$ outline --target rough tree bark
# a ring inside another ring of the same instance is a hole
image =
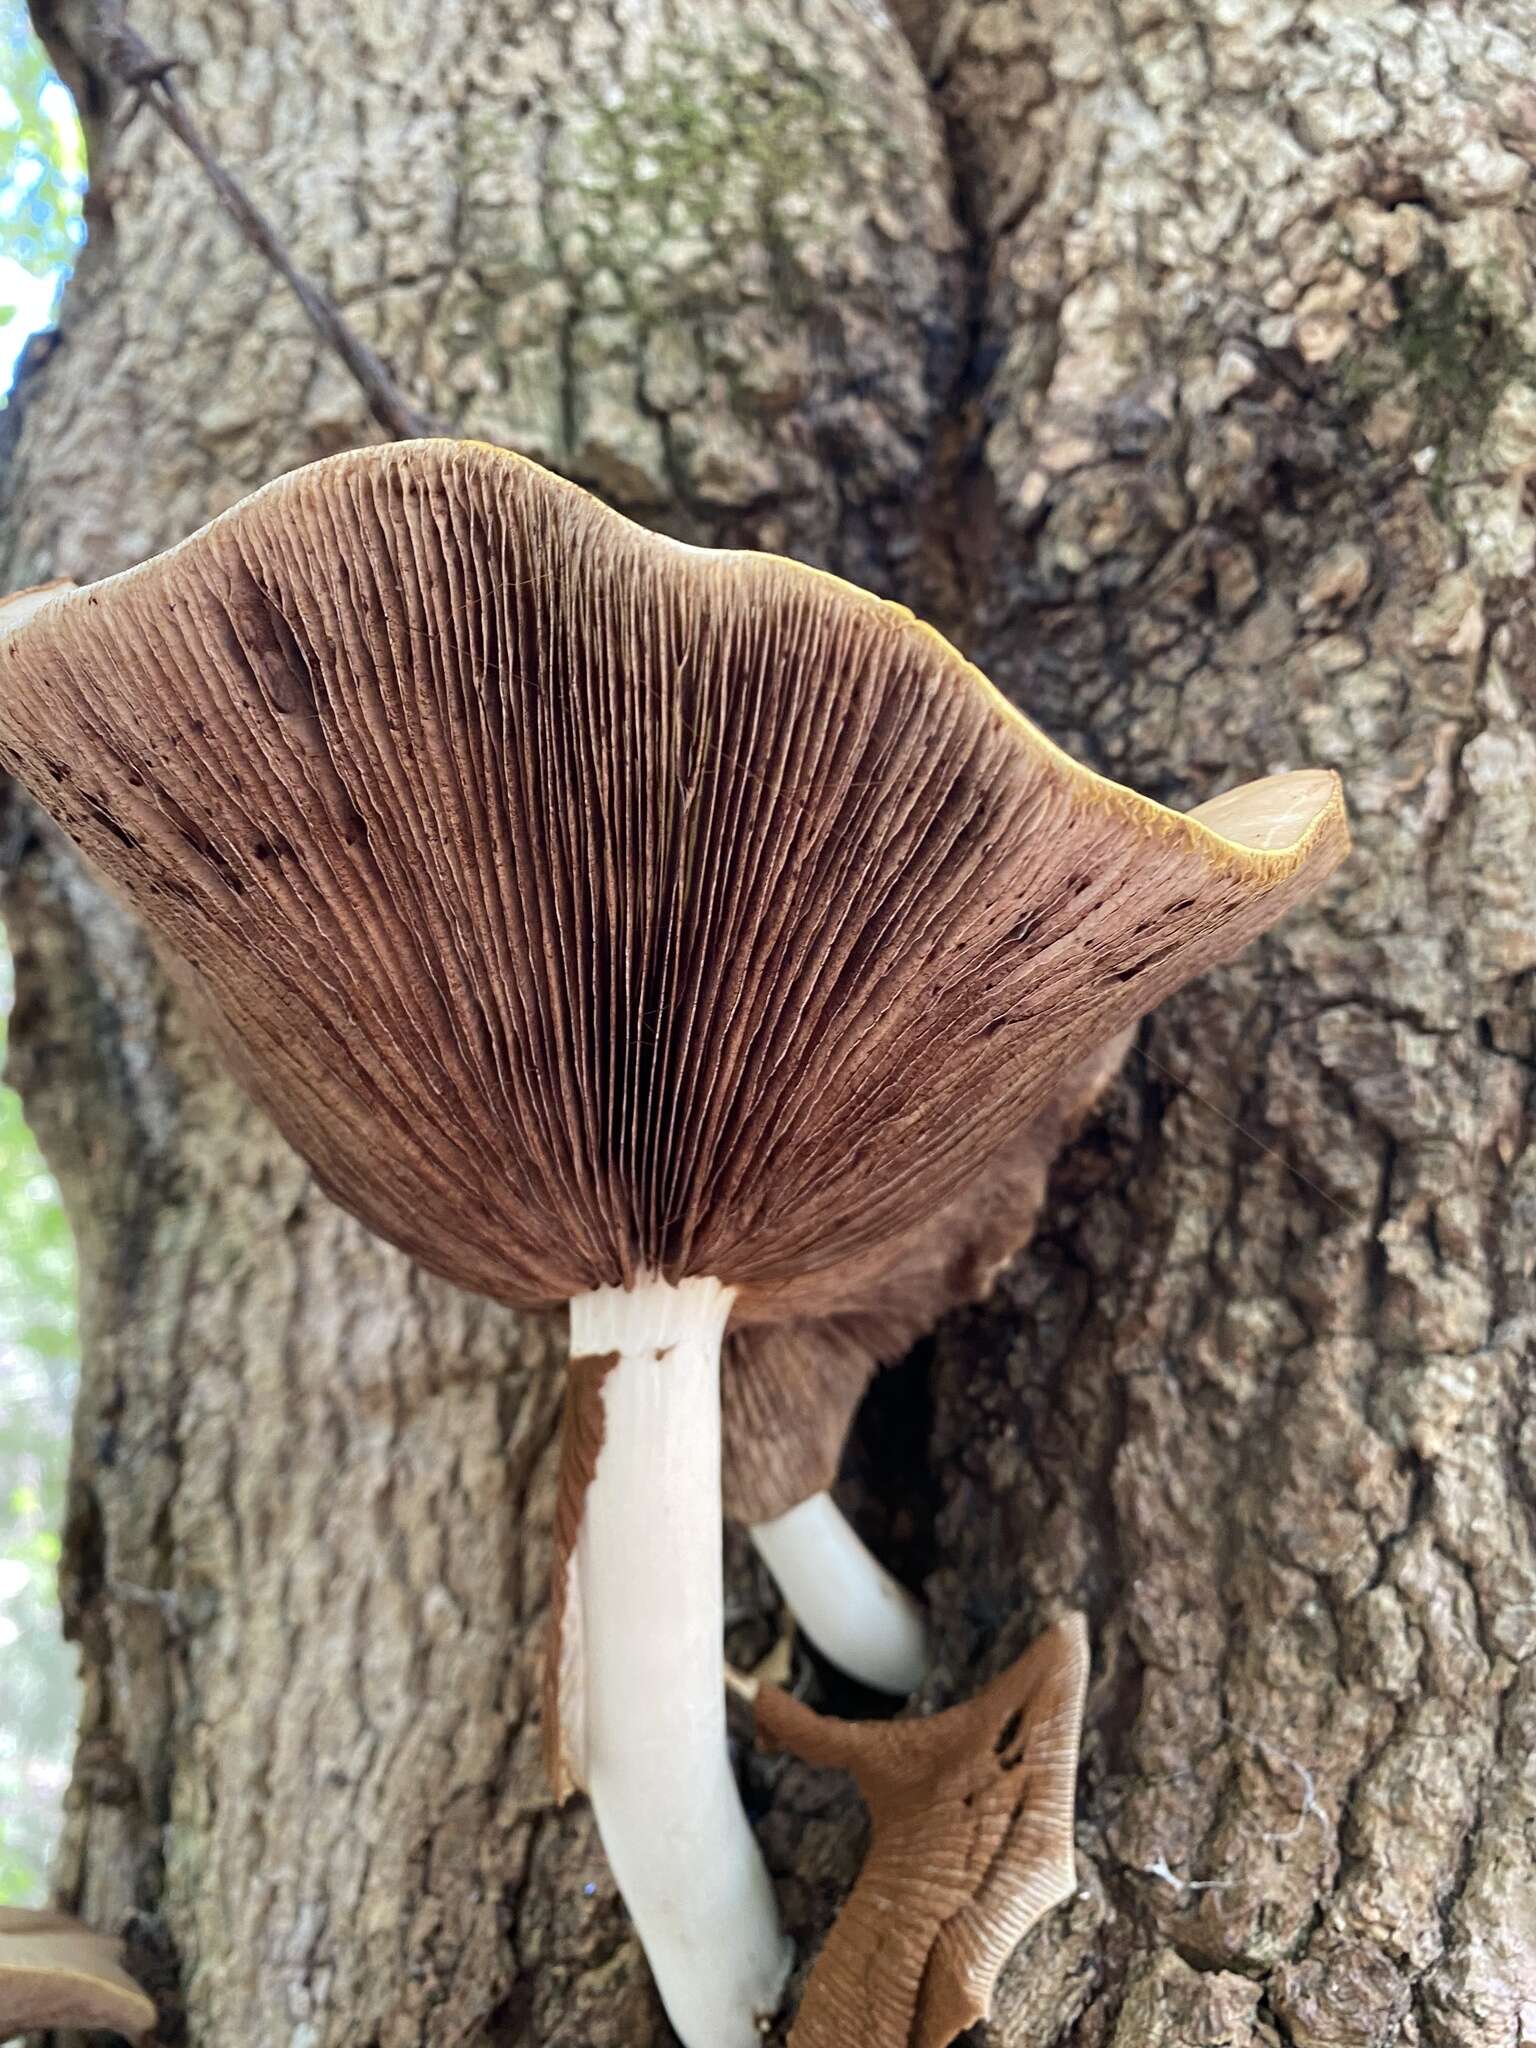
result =
[[[986,1310],[958,1317],[868,1404],[850,1459],[850,1495],[895,1562],[925,1575],[942,1647],[929,1704],[972,1690],[1067,1600],[1092,1614],[1096,1672],[1081,1811],[1081,1887],[1006,1973],[993,2040],[1081,2048],[1509,2048],[1536,2038],[1536,1624],[1531,971],[1536,967],[1536,648],[1527,477],[1536,459],[1536,7],[1336,0],[906,0],[893,20],[865,0],[409,0],[300,9],[191,0],[141,9],[149,39],[175,48],[216,145],[415,396],[466,433],[513,443],[684,537],[789,549],[925,609],[1067,745],[1175,804],[1275,767],[1333,761],[1349,780],[1360,849],[1321,905],[1159,1015],[1108,1111],[1059,1171],[1045,1231]],[[24,813],[4,911],[20,961],[12,1072],[65,1187],[84,1265],[86,1342],[65,1587],[86,1673],[86,1713],[61,1876],[65,1896],[132,1928],[196,2044],[651,2048],[668,2038],[584,1812],[549,1807],[534,1724],[559,1380],[552,1337],[427,1281],[334,1212],[190,1037],[138,935]],[[80,14],[63,3],[42,22],[93,123],[92,236],[55,343],[37,350],[7,422],[0,584],[106,573],[171,541],[275,471],[373,435],[356,394],[151,121],[112,141]],[[804,1952],[826,1926],[863,1845],[848,1788],[795,1767],[745,1764],[766,1847]],[[769,1630],[766,1587],[735,1555],[742,1649]]]

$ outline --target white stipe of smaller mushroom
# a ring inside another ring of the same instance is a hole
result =
[[[577,1539],[584,1687],[583,1777],[613,1873],[648,1956],[667,2014],[686,2048],[761,2048],[762,2027],[777,2007],[793,1953],[780,1928],[773,1890],[731,1774],[720,1672],[724,1615],[720,1458],[720,1351],[733,1291],[705,1278],[595,1290],[570,1302],[572,1357],[617,1357],[602,1379],[603,1436]]]
[[[827,1493],[820,1491],[777,1518],[751,1526],[750,1537],[803,1632],[834,1665],[870,1688],[901,1697],[914,1693],[926,1673],[930,1654],[922,1608],[868,1550]]]

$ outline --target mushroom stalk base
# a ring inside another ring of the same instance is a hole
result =
[[[815,1494],[775,1519],[751,1526],[751,1538],[800,1627],[821,1652],[841,1670],[876,1690],[904,1696],[915,1691],[927,1672],[929,1657],[927,1631],[920,1606],[871,1554],[826,1492]]]
[[[711,1278],[595,1291],[570,1302],[572,1355],[617,1356],[602,1382],[603,1438],[576,1543],[584,1682],[584,1757],[578,1759],[610,1865],[645,1949],[668,2016],[686,2048],[761,2048],[762,2024],[776,2010],[791,1958],[765,1867],[743,1812],[728,1760],[721,1654],[724,1615],[720,1467],[720,1349],[732,1293]]]

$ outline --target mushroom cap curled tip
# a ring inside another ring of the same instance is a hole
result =
[[[142,568],[0,612],[0,755],[139,910],[212,1010],[238,1072],[337,1198],[424,1263],[469,1288],[527,1306],[654,1274],[718,1276],[749,1301],[897,1237],[942,1203],[1039,1108],[1060,1071],[1275,920],[1339,861],[1348,841],[1336,778],[1311,772],[1232,798],[1218,833],[1073,765],[943,641],[902,609],[778,557],[693,550],[650,534],[518,457],[472,444],[426,441],[358,451],[283,477]]]
[[[965,2029],[988,2016],[997,1976],[1030,1927],[1075,1890],[1074,1823],[1076,1775],[1089,1662],[1086,1626],[1081,1615],[1067,1615],[973,1699],[927,1719],[856,1723],[822,1717],[774,1686],[761,1687],[755,1707],[758,1738],[766,1749],[788,1751],[814,1765],[851,1771],[870,1811],[871,1842],[858,1878],[812,1970],[790,2038],[791,2048],[842,2048],[854,2040],[891,2048],[945,2048]]]
[[[121,1967],[119,1942],[93,1932],[66,1914],[50,1911],[0,1907],[0,2041],[43,2029],[103,2030],[135,2039],[157,2023],[154,2003]]]

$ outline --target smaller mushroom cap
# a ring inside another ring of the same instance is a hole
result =
[[[1127,1030],[1063,1075],[1050,1100],[947,1207],[877,1253],[816,1277],[821,1313],[799,1313],[789,1320],[732,1323],[722,1368],[723,1484],[726,1514],[747,1524],[771,1521],[834,1483],[854,1413],[875,1370],[900,1358],[953,1308],[984,1299],[1035,1230],[1053,1161],[1079,1130],[1118,1071],[1134,1034]]]
[[[852,2042],[880,2043],[880,2048],[946,2048],[963,2030],[988,2016],[997,1977],[1026,1932],[1075,1889],[1074,1814],[1076,1772],[1088,1670],[1087,1624],[1076,1614],[1062,1618],[972,1700],[922,1721],[850,1722],[820,1716],[777,1687],[762,1686],[755,1703],[758,1738],[768,1750],[786,1750],[814,1765],[851,1771],[870,1811],[871,1841],[861,1872],[811,1972],[790,2040],[791,2048],[845,2048]]]
[[[134,2039],[154,2028],[157,2016],[154,2003],[120,1965],[120,1942],[92,1931],[68,1915],[52,1911],[0,1907],[0,2040],[47,2029],[105,2030]]]

